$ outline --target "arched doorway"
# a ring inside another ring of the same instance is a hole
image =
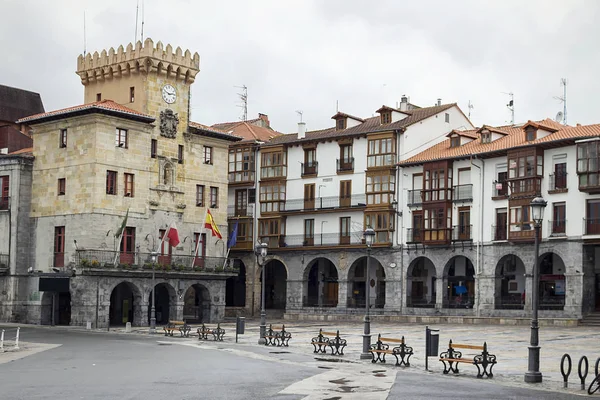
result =
[[[155,286],[155,311],[156,325],[166,325],[171,317],[171,315],[176,315],[175,306],[175,291],[168,283],[160,283]],[[148,322],[150,325],[151,313],[151,307],[152,293],[150,292],[148,300],[149,307],[148,308]]]
[[[338,274],[337,269],[331,261],[325,258],[319,258],[310,262],[304,272],[304,286],[303,307],[336,307],[338,303]]]
[[[269,260],[265,266],[265,309],[272,309],[285,310],[286,306],[287,290],[287,270],[281,261],[277,260]]]
[[[184,302],[183,317],[186,322],[191,323],[206,323],[210,322],[210,295],[208,289],[204,286],[199,284],[195,284],[188,288],[184,296]]]
[[[419,257],[412,261],[407,271],[407,307],[434,308],[436,303],[436,274],[435,267],[432,261],[426,257]]]
[[[140,301],[140,292],[134,285],[129,282],[121,282],[111,292],[109,312],[109,322],[110,326],[115,326],[124,325],[128,322],[134,323],[136,310],[140,308],[139,299]]]
[[[348,301],[347,303],[349,308],[364,308],[366,305],[366,286],[367,276],[366,271],[367,257],[361,257],[354,262],[350,268],[348,274]],[[369,292],[370,296],[370,304],[372,308],[384,308],[385,304],[385,272],[382,266],[377,259],[371,256],[370,263],[370,269],[368,282],[370,286]]]
[[[540,257],[539,266],[540,283],[539,288],[539,299],[540,309],[545,310],[563,310],[565,302],[565,292],[566,288],[565,283],[565,266],[561,257],[554,253],[546,253]]]
[[[525,292],[525,268],[521,259],[517,255],[509,254],[501,258],[496,267],[495,276],[496,276],[495,295],[495,309],[523,309],[525,300],[524,296]]]
[[[471,260],[464,256],[455,256],[446,265],[444,271],[444,276],[446,280],[446,286],[444,294],[443,305],[444,308],[473,308],[475,292],[475,272]]]
[[[226,307],[244,307],[246,303],[246,269],[244,263],[240,260],[236,259],[234,262],[234,267],[239,269],[239,272],[237,276],[228,278],[226,281]]]
[[[71,297],[70,292],[53,292],[47,291],[43,293],[41,300],[41,325],[70,325],[71,317]]]

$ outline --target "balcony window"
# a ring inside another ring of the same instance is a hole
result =
[[[309,175],[315,175],[318,173],[317,170],[318,163],[316,159],[316,148],[310,148],[304,150],[304,162],[302,165],[302,170],[301,172],[302,176]]]
[[[115,141],[116,147],[127,148],[128,146],[128,129],[116,128],[115,139]]]
[[[507,223],[508,221],[507,216],[507,212],[506,208],[496,209],[496,217],[495,221],[496,223],[493,227],[493,240],[499,241],[502,240],[507,240]]]
[[[351,240],[351,217],[340,217],[340,243],[341,245],[345,244],[349,244]]]
[[[303,245],[306,246],[313,246],[314,244],[314,219],[305,219],[304,222],[304,238]]]
[[[425,166],[424,177],[424,188],[423,192],[424,196],[423,200],[426,202],[439,201],[452,201],[452,168],[450,163],[443,162],[441,163],[433,163]]]
[[[259,197],[261,213],[278,212],[283,211],[285,202],[286,192],[286,186],[284,183],[266,184],[262,183],[260,186],[260,199]]]
[[[433,208],[426,208],[423,210],[424,220],[424,241],[429,242],[446,242],[450,240],[451,214],[451,209],[444,207],[435,207]]]
[[[530,205],[521,205],[521,206],[510,207],[510,232],[516,232],[529,231],[533,229],[533,222],[531,218],[531,210]]]
[[[392,137],[388,138],[370,139],[368,142],[368,168],[375,167],[391,166],[394,164],[395,154],[395,142]]]
[[[373,212],[365,213],[365,227],[369,227],[375,230],[375,243],[392,243],[392,233],[394,230],[394,222],[393,213],[384,211],[382,212]]]
[[[554,166],[554,173],[550,175],[550,183],[549,192],[562,192],[566,191],[567,187],[567,172],[566,163],[555,163]]]
[[[267,243],[269,248],[276,248],[280,247],[281,239],[285,234],[285,223],[281,220],[277,218],[271,218],[269,219],[263,219],[259,220],[259,240]]]
[[[340,158],[338,161],[338,172],[343,171],[353,171],[354,167],[353,149],[351,144],[344,144],[340,146]]]
[[[552,213],[553,211],[552,217],[552,221],[550,221],[551,232],[549,233],[553,236],[560,236],[565,235],[566,231],[566,202],[561,202],[559,203],[554,203]]]
[[[0,210],[8,210],[9,206],[10,186],[10,177],[7,175],[3,176],[0,176],[1,185],[2,191],[0,202]]]
[[[577,172],[579,176],[579,189],[583,191],[594,192],[600,191],[599,174],[599,153],[600,141],[593,141],[591,142],[577,144]]]
[[[533,196],[541,193],[541,178],[543,175],[543,154],[542,150],[531,149],[527,150],[510,152],[508,157],[509,163],[508,167],[509,177],[509,183],[511,187],[511,196]]]
[[[287,173],[287,152],[270,152],[264,153],[264,151],[261,155],[261,179],[284,177],[286,177]]]
[[[395,188],[395,174],[387,171],[379,174],[368,173],[366,183],[367,205],[390,204],[394,198]]]
[[[229,150],[229,162],[228,166],[229,178],[229,183],[244,182],[253,182],[255,178],[255,165],[254,150],[250,147],[245,147],[243,148],[235,148]]]
[[[600,235],[600,199],[595,199],[593,200],[588,200],[586,206],[585,231],[586,235]]]

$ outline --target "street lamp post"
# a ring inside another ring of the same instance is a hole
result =
[[[258,344],[262,345],[266,345],[266,322],[265,299],[265,273],[264,262],[267,255],[268,245],[265,243],[257,243],[254,250],[257,259],[257,263],[261,268],[261,302],[260,325],[260,335],[259,339]]]
[[[525,374],[524,381],[528,383],[537,383],[542,382],[542,374],[539,369],[540,367],[540,356],[538,318],[539,298],[539,262],[538,264],[539,252],[540,230],[543,219],[544,211],[547,203],[542,197],[536,197],[530,202],[531,207],[532,219],[534,223],[535,233],[535,253],[533,270],[532,297],[532,309],[531,332],[530,342],[528,354],[528,370]]]
[[[364,237],[367,248],[367,259],[365,277],[365,299],[366,301],[364,323],[363,346],[363,351],[360,356],[361,359],[368,359],[372,357],[369,351],[371,343],[370,324],[370,274],[369,276],[370,268],[370,259],[372,246],[376,232],[371,228],[367,228],[364,232]]]
[[[156,333],[156,325],[155,302],[155,266],[157,258],[157,251],[152,251],[151,255],[152,267],[152,276],[151,307],[150,322],[150,326],[149,333],[153,334]]]

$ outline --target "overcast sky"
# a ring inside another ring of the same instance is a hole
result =
[[[247,85],[249,119],[261,112],[268,114],[275,129],[287,133],[295,130],[299,118],[295,110],[302,110],[309,130],[332,126],[337,100],[340,111],[364,117],[372,116],[382,104],[394,106],[405,93],[415,105],[430,106],[440,97],[444,103],[457,102],[467,115],[469,99],[474,106],[470,114],[474,124],[503,124],[510,121],[507,92],[514,92],[516,122],[553,117],[563,106],[553,97],[562,95],[561,78],[568,78],[568,123],[600,123],[600,2],[579,0],[559,1],[410,1],[392,0],[254,1],[144,0],[144,37],[200,53],[201,70],[192,88],[192,120],[206,124],[238,120],[242,114],[236,86]],[[0,0],[2,57],[0,63],[0,83],[39,92],[47,111],[83,103],[83,87],[75,73],[77,56],[84,51],[83,14],[87,16],[87,50],[92,53],[134,41],[137,0]]]

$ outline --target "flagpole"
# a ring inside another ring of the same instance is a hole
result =
[[[195,248],[194,255],[191,262],[191,269],[193,270],[196,257],[197,257],[198,248],[200,243],[202,233],[200,231],[199,235],[198,239],[197,239]],[[206,229],[205,226],[206,217],[208,214],[208,208],[206,208],[205,215],[205,216],[202,221],[202,229]]]
[[[156,333],[156,321],[155,298],[155,264],[153,261],[152,266],[152,279],[151,286],[152,284],[151,296],[151,300],[150,329],[150,333]],[[158,252],[158,250],[162,248],[162,244],[164,243],[164,239],[168,234],[171,228],[172,223],[171,222],[165,234],[162,237],[157,249],[156,249],[155,253],[158,254]],[[157,256],[158,261],[158,255]]]
[[[116,268],[117,264],[117,261],[119,257],[120,253],[120,249],[125,230],[121,233],[117,248],[115,250],[115,257],[113,263],[113,264]]]

